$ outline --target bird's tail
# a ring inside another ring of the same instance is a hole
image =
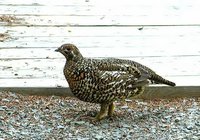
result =
[[[154,83],[159,84],[165,84],[171,86],[175,86],[177,85],[173,82],[163,78],[163,77],[160,76],[156,74],[155,74],[151,76],[151,81],[152,79]]]

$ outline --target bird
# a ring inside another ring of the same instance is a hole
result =
[[[83,56],[77,47],[73,44],[68,43],[62,45],[54,51],[59,52],[65,57],[66,61],[63,72],[66,80],[68,83],[70,89],[74,96],[83,101],[93,103],[100,104],[100,110],[95,117],[95,120],[101,120],[107,116],[112,117],[115,108],[114,101],[126,100],[124,99],[129,98],[135,97],[143,93],[146,86],[150,84],[165,84],[171,86],[175,86],[175,83],[165,79],[159,75],[149,68],[135,61],[116,58],[106,58],[100,59],[96,58],[88,58]]]

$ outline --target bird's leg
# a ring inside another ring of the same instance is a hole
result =
[[[95,119],[98,120],[102,120],[100,119],[104,118],[107,113],[108,109],[108,105],[110,105],[106,103],[102,103],[101,106],[100,112],[96,115]]]
[[[110,118],[113,114],[115,107],[114,103],[113,102],[109,105],[108,110],[108,116],[110,116]]]

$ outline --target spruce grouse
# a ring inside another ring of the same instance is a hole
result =
[[[153,71],[149,68],[143,65],[133,61],[113,58],[99,59],[95,59],[87,58],[83,57],[79,50],[75,45],[71,44],[65,44],[54,51],[62,53],[66,59],[66,63],[64,67],[64,74],[66,79],[73,94],[78,98],[83,101],[95,103],[99,103],[101,106],[100,112],[95,116],[98,121],[107,115],[112,116],[114,110],[114,106],[113,102],[117,100],[122,100],[126,98],[133,97],[140,94],[144,91],[144,87],[150,83],[165,84],[171,86],[175,86],[175,83],[167,80],[158,75]]]

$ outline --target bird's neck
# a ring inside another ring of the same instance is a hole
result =
[[[77,64],[82,62],[84,58],[81,56],[82,57],[78,57],[71,59],[67,59],[66,62],[66,66],[74,65],[78,65]]]

